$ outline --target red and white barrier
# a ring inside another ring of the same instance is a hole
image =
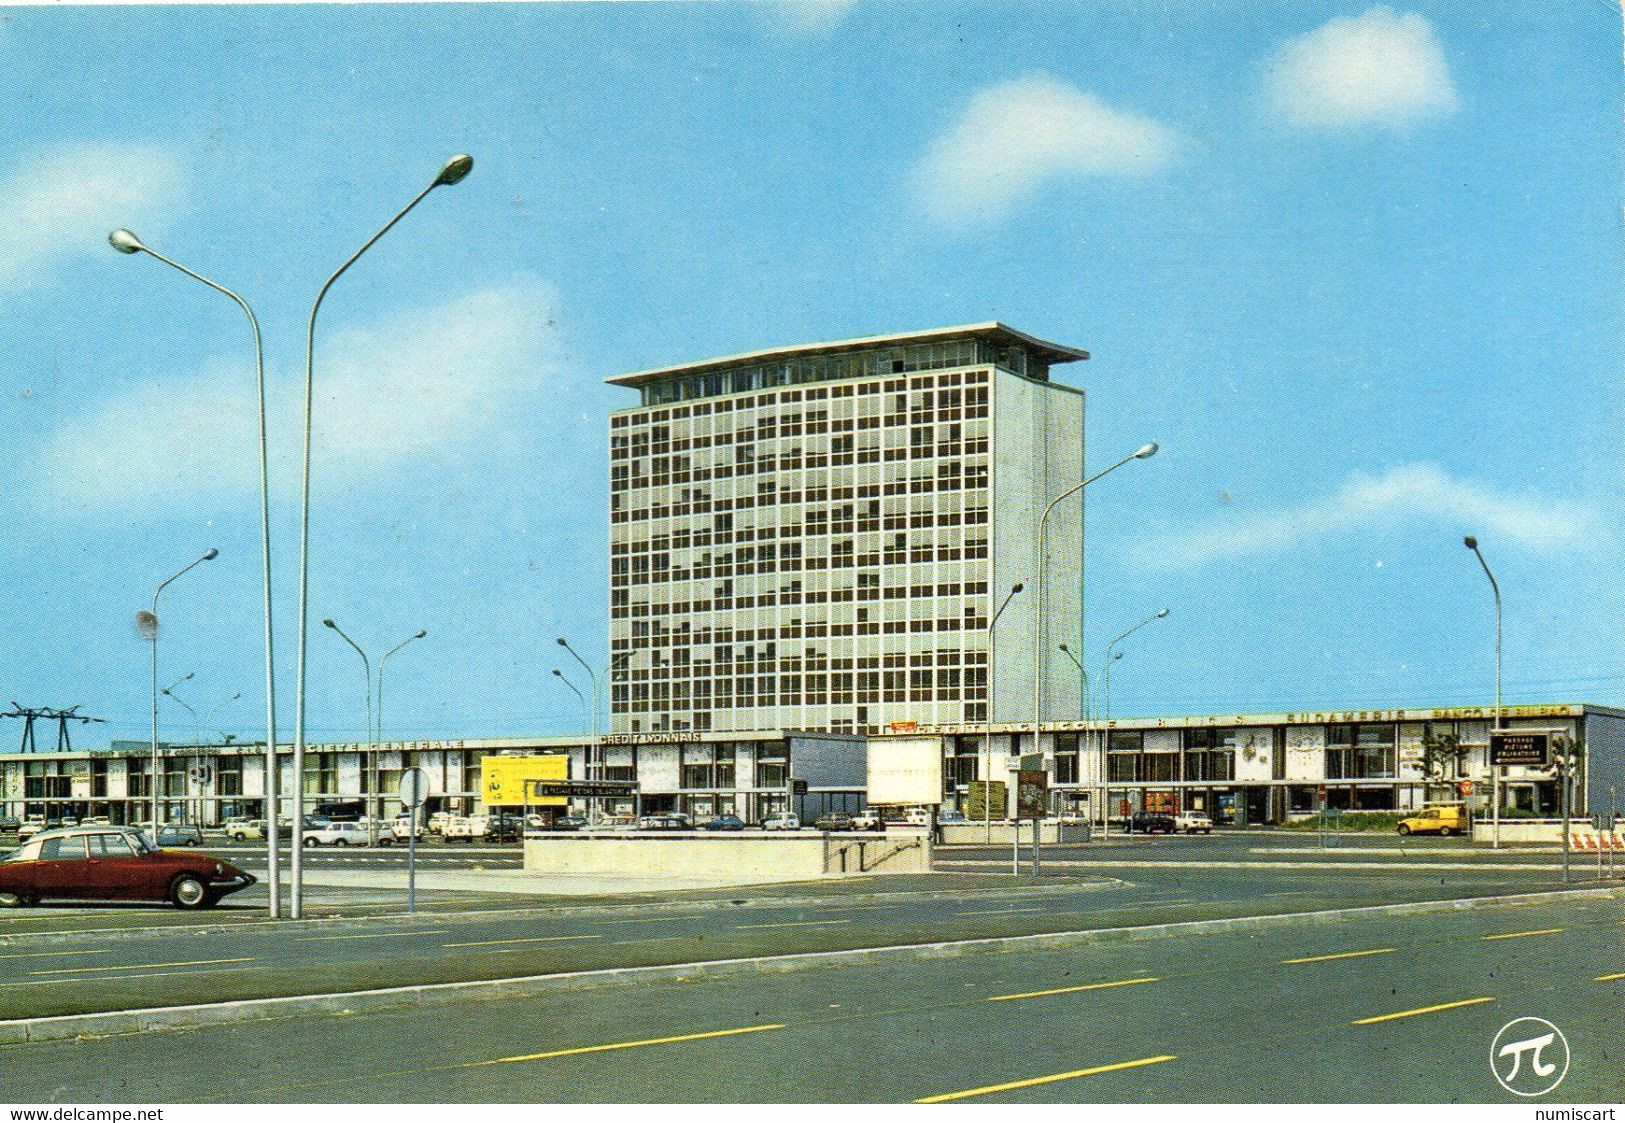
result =
[[[1571,834],[1571,847],[1577,851],[1625,851],[1625,831],[1601,832],[1588,829],[1572,829]]]

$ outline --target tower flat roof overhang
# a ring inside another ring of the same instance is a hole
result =
[[[1051,364],[1089,359],[1089,352],[1046,341],[1015,330],[997,321],[982,323],[829,342],[803,344],[756,351],[609,377],[605,381],[609,384],[634,387],[676,376],[695,374],[717,369],[778,360],[821,355],[844,351],[933,342],[957,338],[985,338],[1020,343]]]

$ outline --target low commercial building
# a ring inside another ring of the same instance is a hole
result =
[[[1385,709],[1045,722],[1038,746],[1049,785],[1050,813],[1096,819],[1139,811],[1200,810],[1228,823],[1277,823],[1327,807],[1347,811],[1409,810],[1437,800],[1464,799],[1486,810],[1494,776],[1489,759],[1489,736],[1495,714],[1492,706],[1429,709]],[[923,726],[895,722],[890,731],[871,738],[872,755],[940,761],[941,805],[969,813],[974,781],[1006,782],[1020,755],[1034,752],[1033,723],[982,724]],[[1505,706],[1501,723],[1507,730],[1550,731],[1552,743],[1578,751],[1572,800],[1576,813],[1607,810],[1616,789],[1625,795],[1625,710],[1580,703]],[[1505,814],[1545,818],[1559,814],[1560,786],[1556,770],[1549,765],[1506,765],[1500,768]]]
[[[401,770],[416,766],[428,772],[433,793],[428,810],[467,814],[482,810],[481,760],[494,754],[565,755],[569,779],[637,782],[642,813],[684,812],[697,818],[730,813],[753,822],[779,811],[855,810],[862,806],[865,748],[862,736],[767,729],[749,733],[608,734],[595,743],[578,736],[307,744],[303,787],[306,809],[395,815]],[[117,741],[106,749],[0,754],[0,814],[86,817],[101,814],[118,824],[148,820],[151,813],[153,759],[149,743]],[[266,812],[266,754],[263,744],[203,745],[161,744],[159,790],[164,821],[216,824],[232,818],[263,818]],[[289,814],[293,779],[290,745],[277,750],[284,815]],[[636,803],[631,798],[609,801],[601,810],[630,815]]]

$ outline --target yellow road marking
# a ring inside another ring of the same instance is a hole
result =
[[[53,975],[78,973],[86,970],[101,971],[193,966],[234,963],[254,962],[257,957],[242,957],[238,958],[125,965],[93,966],[83,966],[67,969],[55,969],[29,972],[30,976],[39,975]]]
[[[917,1099],[915,1103],[926,1104],[943,1102],[1072,1079],[1101,1073],[1155,1064],[1178,1059],[1173,1055],[1165,1055],[1117,1063],[1052,1075]]]
[[[1599,982],[1612,981],[1621,979],[1625,979],[1625,972],[1610,974],[1598,977],[1594,980]]]
[[[1060,994],[1111,988],[1156,982],[1161,980],[1155,977],[1142,977],[1110,982],[1087,984],[1022,993],[989,997],[986,1001],[997,1002]]]
[[[111,949],[98,949],[96,950],[79,950],[48,952],[14,953],[0,955],[0,959],[9,959],[35,957],[93,955],[110,954]]]
[[[1499,940],[1541,935],[1561,933],[1566,930],[1563,928],[1551,928],[1545,929],[1494,935],[1481,936],[1481,940]]]
[[[1280,962],[1284,964],[1296,964],[1309,963],[1390,953],[1394,952],[1398,949],[1390,948],[1366,950],[1290,959]]]
[[[567,936],[505,939],[469,942],[447,943],[440,945],[445,948],[476,947],[518,943],[554,942],[600,939],[600,935],[589,934]]]
[[[844,924],[850,924],[851,920],[821,920],[817,921],[773,923],[769,924],[741,925],[735,926],[737,929],[766,929],[805,926],[826,926]]]
[[[662,1044],[730,1036],[774,1030],[785,1028],[785,1024],[766,1024],[754,1026],[599,1045],[570,1048],[470,1063],[459,1067],[475,1067],[531,1061],[566,1056],[627,1049]]]
[[[1494,997],[1479,997],[1388,1014],[1355,1020],[1350,1024],[1359,1025],[1371,1024],[1466,1006],[1495,1001]]]

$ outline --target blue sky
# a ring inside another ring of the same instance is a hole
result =
[[[1151,439],[1163,450],[1089,489],[1089,651],[1164,605],[1171,614],[1132,637],[1113,675],[1113,712],[1147,714],[1489,702],[1494,686],[1490,589],[1461,536],[1476,533],[1505,593],[1505,698],[1625,704],[1621,522],[1620,10],[1605,3],[1153,4],[621,4],[13,8],[0,12],[0,419],[11,449],[1,463],[0,702],[70,707],[107,719],[80,740],[147,736],[148,651],[132,620],[159,582],[212,545],[222,552],[165,591],[159,675],[201,713],[227,698],[209,732],[263,732],[257,475],[248,328],[234,305],[148,257],[115,255],[104,240],[114,225],[246,295],[263,321],[270,369],[281,717],[292,718],[299,381],[305,317],[320,282],[458,151],[477,158],[469,179],[432,195],[334,287],[319,324],[308,725],[313,740],[361,735],[360,660],[319,622],[330,615],[373,655],[426,628],[388,667],[384,724],[391,737],[568,733],[582,727],[580,705],[553,677],[562,634],[598,666],[605,660],[606,412],[633,402],[603,376],[770,346],[996,319],[1094,354],[1059,374],[1089,391],[1089,462],[1100,467]],[[166,703],[165,735],[188,736],[190,718]]]

